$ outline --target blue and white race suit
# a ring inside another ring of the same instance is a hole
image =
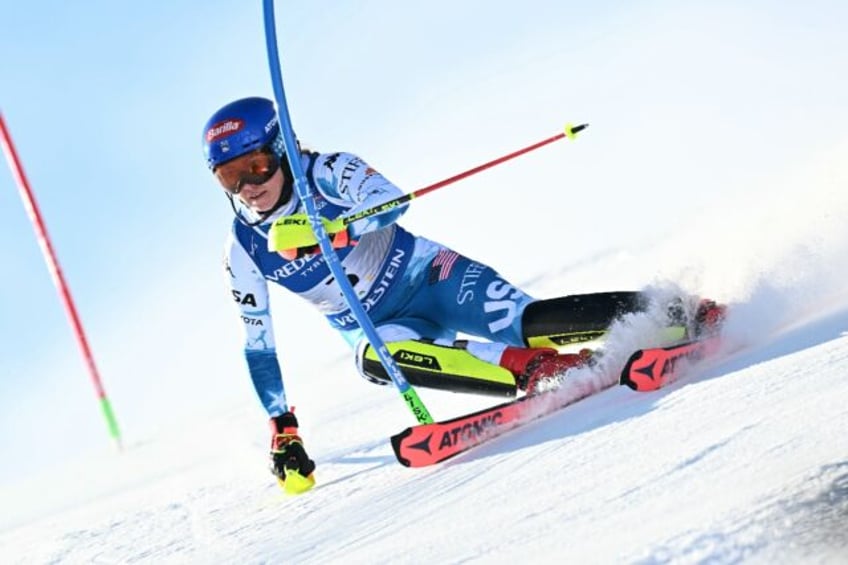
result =
[[[497,363],[506,345],[522,346],[521,313],[533,299],[500,277],[491,267],[472,260],[440,244],[411,234],[394,222],[407,210],[405,206],[381,215],[366,218],[350,224],[351,235],[359,244],[336,250],[352,287],[384,340],[390,341],[424,337],[450,344],[459,331],[488,341],[469,343],[468,351],[487,362]],[[252,227],[236,217],[226,247],[225,262],[231,294],[238,306],[245,331],[245,356],[256,392],[271,417],[289,410],[276,351],[268,289],[269,281],[281,285],[312,303],[353,347],[361,349],[365,344],[364,337],[321,253],[287,261],[280,254],[268,251],[267,236],[271,223],[281,216],[306,212],[303,204],[294,193],[290,201],[259,225]],[[402,195],[402,191],[357,156],[347,153],[316,154],[304,153],[300,156],[320,214],[328,219],[370,208]]]

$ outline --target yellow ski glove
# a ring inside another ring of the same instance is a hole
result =
[[[276,251],[286,259],[291,260],[311,254],[320,253],[318,242],[308,218],[306,214],[295,214],[278,218],[270,228],[268,235],[268,251]],[[351,239],[349,230],[341,218],[330,220],[322,218],[324,228],[331,240],[333,247],[337,249],[356,244]]]

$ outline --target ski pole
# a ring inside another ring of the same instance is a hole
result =
[[[363,218],[383,214],[416,198],[437,190],[492,167],[549,144],[564,138],[575,139],[577,133],[587,128],[588,124],[574,126],[567,124],[563,132],[543,140],[460,173],[443,180],[416,190],[412,192],[359,212],[353,215],[342,218],[343,225],[347,225]]]
[[[433,419],[417,392],[405,378],[373,324],[348,280],[340,261],[328,237],[317,208],[312,190],[306,179],[299,159],[293,156],[299,155],[294,135],[284,89],[276,35],[273,0],[263,0],[264,22],[268,58],[270,70],[286,152],[294,179],[295,189],[306,207],[307,215],[327,265],[334,277],[351,312],[359,324],[369,343],[373,347],[386,371],[403,398],[408,408],[419,423],[433,423]]]
[[[110,434],[118,449],[121,450],[121,437],[113,409],[105,391],[80,319],[48,234],[45,224],[15,148],[9,131],[0,112],[0,142],[6,154],[7,160],[17,183],[22,200],[33,224],[36,235],[49,270],[64,306],[92,381]]]

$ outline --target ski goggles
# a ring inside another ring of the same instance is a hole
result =
[[[270,149],[260,149],[241,156],[217,167],[213,172],[224,189],[234,195],[240,192],[245,184],[260,185],[265,183],[276,173],[280,166],[280,160]]]

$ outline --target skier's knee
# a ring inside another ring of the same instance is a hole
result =
[[[402,371],[406,380],[413,385],[457,392],[511,396],[515,394],[516,387],[514,377],[508,370],[472,355],[467,349],[464,342],[455,342],[451,345],[440,345],[424,339],[385,343],[387,350]],[[376,384],[390,384],[392,380],[373,348],[366,343],[357,349],[357,363],[360,374],[367,380]]]
[[[370,345],[366,340],[362,340],[356,350],[356,355],[355,359],[357,370],[361,377],[374,384],[383,386],[391,384],[391,380],[379,360],[375,363],[373,358],[375,355]]]

